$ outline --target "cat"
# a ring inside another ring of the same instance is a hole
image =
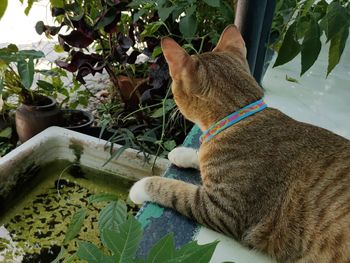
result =
[[[176,210],[185,216],[193,219],[203,225],[232,237],[247,247],[263,252],[279,262],[312,263],[341,263],[350,262],[350,141],[324,129],[294,120],[276,109],[268,107],[243,119],[208,139],[203,141],[198,152],[192,148],[178,147],[169,153],[169,160],[178,167],[200,169],[202,185],[198,186],[177,180],[159,177],[148,177],[136,182],[130,191],[130,197],[133,202],[140,204],[147,200]],[[161,46],[168,65],[173,82],[171,87],[175,101],[184,116],[199,126],[202,131],[206,131],[214,124],[231,114],[263,98],[263,90],[254,79],[250,73],[246,57],[245,43],[239,31],[234,25],[230,25],[223,32],[217,45],[212,52],[191,56],[173,40],[168,37],[161,39]]]

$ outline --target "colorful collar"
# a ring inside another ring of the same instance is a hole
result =
[[[260,99],[260,100],[248,105],[224,118],[213,125],[201,135],[200,140],[201,144],[208,141],[216,135],[227,128],[247,117],[256,113],[266,108],[267,106],[263,100],[264,99]]]

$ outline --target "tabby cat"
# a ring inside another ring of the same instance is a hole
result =
[[[294,120],[274,108],[265,108],[225,129],[201,144],[198,154],[194,149],[182,147],[174,149],[169,155],[170,161],[180,167],[190,167],[200,169],[202,185],[198,186],[172,179],[157,177],[147,177],[135,183],[130,192],[130,198],[136,203],[151,201],[176,210],[182,214],[197,221],[201,224],[232,237],[246,246],[262,252],[280,262],[317,263],[341,263],[350,262],[350,141],[327,130]],[[177,105],[186,118],[197,124],[204,131],[233,112],[262,99],[264,92],[251,75],[247,64],[245,44],[241,35],[235,26],[231,25],[224,30],[218,44],[212,52],[190,56],[172,38],[163,38],[161,42],[164,55],[168,63],[172,80],[172,91]]]

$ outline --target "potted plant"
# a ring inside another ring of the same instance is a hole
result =
[[[41,72],[35,70],[34,64],[45,55],[40,51],[32,50],[19,50],[13,43],[7,47],[0,49],[0,92],[12,95],[16,95],[19,105],[16,109],[15,120],[15,125],[19,140],[23,143],[38,133],[50,126],[64,126],[68,128],[77,128],[77,126],[91,125],[93,118],[87,113],[83,113],[80,111],[62,111],[53,97],[45,95],[49,89],[52,92],[54,85],[43,80],[37,80],[35,90],[33,87],[34,78]],[[74,121],[72,124],[70,121]]]
[[[17,95],[19,106],[16,110],[15,118],[16,128],[20,141],[24,142],[33,136],[46,128],[59,122],[60,116],[60,112],[55,100],[51,97],[45,96],[36,91],[32,88],[35,72],[34,65],[37,60],[45,56],[41,51],[31,50],[18,50],[17,46],[12,44],[7,47],[0,49],[0,63],[1,67],[0,84],[0,92],[6,92],[12,95]]]

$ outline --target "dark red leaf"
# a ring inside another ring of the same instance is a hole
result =
[[[77,52],[73,51],[75,52],[72,52],[71,62],[69,63],[62,61],[56,61],[56,64],[60,67],[66,69],[71,72],[76,72],[74,71],[80,70],[81,67],[86,67],[93,68],[97,65],[98,66],[94,69],[96,72],[100,72],[103,69],[104,65],[102,56],[95,54],[83,54],[85,53],[79,51]]]
[[[121,12],[118,10],[116,15],[113,21],[109,24],[104,27],[104,31],[107,33],[113,33],[117,32],[117,23],[120,21],[121,17]]]
[[[52,17],[57,17],[57,16],[65,14],[65,10],[66,9],[62,8],[53,7],[51,10]]]
[[[81,31],[74,30],[68,35],[61,35],[60,33],[59,37],[63,39],[65,42],[71,46],[79,48],[85,48],[89,46],[94,40],[94,39],[87,35],[81,32]]]
[[[138,51],[134,50],[128,57],[127,59],[127,63],[132,64],[134,64],[137,58],[141,53]]]
[[[59,67],[64,69],[70,72],[75,72],[77,69],[78,68],[74,65],[70,63],[65,62],[60,60],[56,60],[55,62]]]
[[[122,48],[126,50],[130,50],[129,49],[133,44],[133,42],[129,37],[125,36],[120,32],[119,31],[117,38],[117,40],[119,44],[121,47]]]

